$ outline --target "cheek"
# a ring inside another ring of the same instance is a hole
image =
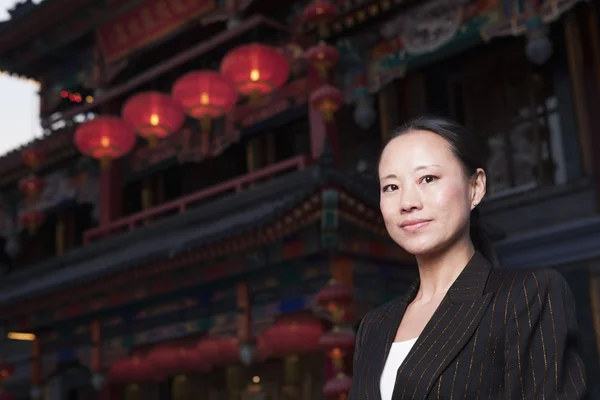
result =
[[[389,197],[384,198],[383,196],[380,201],[380,209],[385,222],[386,222],[387,225],[388,221],[393,217],[395,213],[393,203]]]
[[[432,202],[430,206],[435,209],[437,213],[439,213],[448,219],[453,219],[461,217],[464,213],[463,211],[467,205],[466,206],[465,194],[464,196],[465,190],[464,186],[455,182],[454,184],[450,184],[445,186],[435,193],[435,195],[430,198]]]

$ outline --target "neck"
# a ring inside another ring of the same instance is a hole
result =
[[[416,298],[425,301],[429,301],[433,298],[445,295],[472,257],[475,250],[469,239],[462,243],[458,243],[450,249],[444,252],[435,255],[419,256],[417,258],[420,280],[420,286]]]

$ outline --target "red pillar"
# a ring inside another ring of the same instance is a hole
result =
[[[110,166],[101,168],[100,177],[100,200],[99,205],[100,209],[99,222],[99,226],[104,226],[117,219],[122,215],[122,195],[121,164],[119,161],[115,161],[110,164]]]
[[[339,166],[339,145],[338,134],[335,120],[329,123],[325,121],[320,111],[309,104],[310,137],[311,141],[311,155],[314,160],[319,158],[324,148],[325,139],[328,139],[333,152],[336,166]],[[317,89],[324,83],[316,69],[309,65],[308,70],[309,93]]]

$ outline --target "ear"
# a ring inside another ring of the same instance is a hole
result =
[[[471,210],[475,208],[483,199],[486,193],[486,185],[487,181],[486,174],[484,170],[480,168],[478,168],[472,178],[472,185],[471,190],[472,188],[471,199]]]

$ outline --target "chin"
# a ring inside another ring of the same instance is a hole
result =
[[[432,238],[420,237],[416,237],[407,240],[406,238],[393,238],[396,243],[406,251],[416,257],[421,257],[431,255],[439,252],[440,248],[444,247],[442,241],[432,240]]]

